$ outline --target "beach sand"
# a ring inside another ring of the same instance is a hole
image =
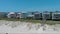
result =
[[[24,22],[16,21],[12,21],[0,20],[0,33],[2,34],[6,33],[4,34],[8,33],[13,34],[11,33],[15,34],[13,33],[17,34],[22,33],[43,33],[41,34],[48,33],[56,33],[54,34],[59,33],[60,33],[60,25],[56,24],[58,25],[48,25],[46,24],[43,26],[42,27],[40,23],[35,24],[33,23]]]

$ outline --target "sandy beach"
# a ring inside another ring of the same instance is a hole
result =
[[[52,25],[48,25],[46,24],[43,26],[42,27],[40,23],[33,24],[35,23],[22,22],[18,21],[12,21],[0,20],[0,33],[12,33],[10,34],[15,33],[19,33],[17,34],[22,33],[44,33],[42,34],[47,33],[60,33],[60,24]]]

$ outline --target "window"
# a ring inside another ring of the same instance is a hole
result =
[[[39,16],[39,14],[35,14],[35,17],[38,18]]]
[[[60,18],[60,14],[54,14],[55,19],[56,18]]]

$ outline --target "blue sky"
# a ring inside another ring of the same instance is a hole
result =
[[[22,12],[33,11],[41,11],[39,12],[46,11],[58,11],[56,10],[60,11],[60,0],[0,0],[0,12],[4,11],[3,12],[13,11],[18,12],[18,11]]]

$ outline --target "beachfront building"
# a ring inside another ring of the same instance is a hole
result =
[[[42,13],[42,18],[45,19],[51,19],[50,16],[50,12],[45,11],[45,12]]]
[[[33,16],[35,15],[28,15],[27,18],[29,19],[33,19]]]
[[[17,13],[16,19],[17,18],[23,18],[22,15],[22,13],[21,12]]]
[[[16,18],[16,16],[15,12],[9,12],[7,16],[9,18]]]
[[[7,12],[0,12],[0,18],[4,18],[8,16],[6,16],[7,14]]]
[[[30,19],[34,19],[34,12],[27,12],[27,18]]]
[[[60,20],[60,12],[53,12],[52,15],[52,20]]]
[[[34,19],[42,19],[42,13],[38,12],[35,12],[34,15]]]
[[[24,19],[26,19],[28,15],[28,14],[23,12],[22,15]]]
[[[33,19],[34,17],[35,16],[31,14],[26,17],[29,19]]]
[[[24,13],[21,12],[17,13],[16,19],[17,18],[26,18],[27,17],[27,13]]]

